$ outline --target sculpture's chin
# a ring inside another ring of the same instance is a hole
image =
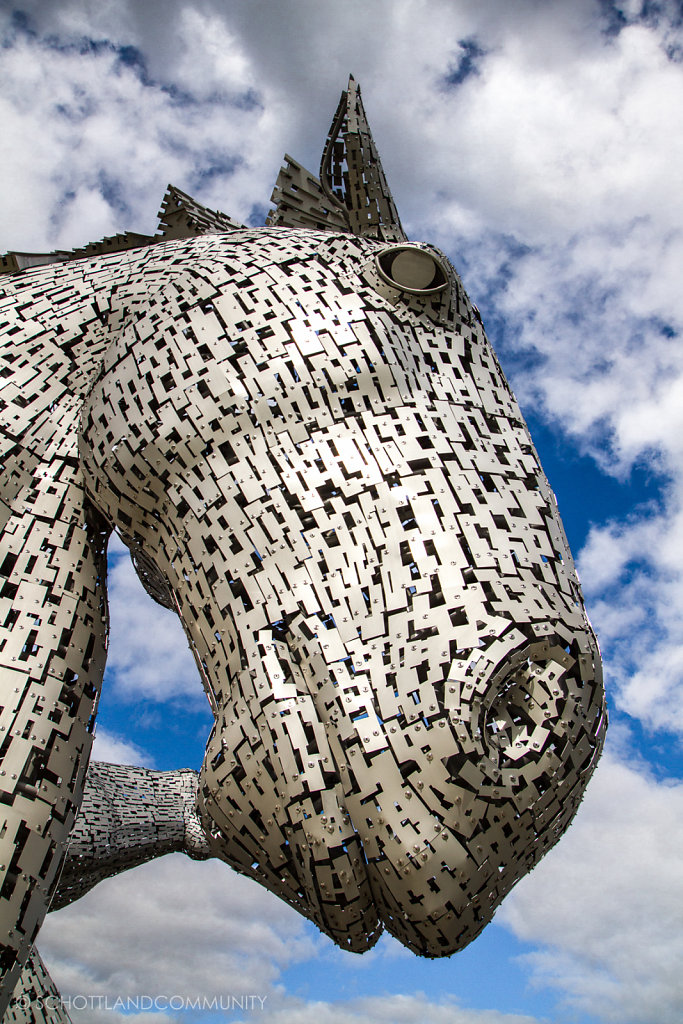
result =
[[[266,830],[254,829],[255,817],[238,811],[228,793],[211,793],[200,781],[200,812],[213,854],[242,873],[249,875],[310,919],[340,947],[360,954],[373,946],[384,929],[417,954],[429,957],[446,957],[469,943],[492,917],[493,910],[485,905],[475,908],[476,926],[472,928],[469,921],[472,909],[465,894],[470,890],[472,860],[467,866],[467,853],[461,848],[447,870],[442,862],[456,844],[445,832],[434,841],[434,852],[425,858],[372,861],[372,852],[365,851],[358,832],[348,824],[341,830],[336,823],[326,825],[320,817],[305,819],[303,828],[281,827],[273,820],[262,822]],[[429,879],[456,873],[457,867],[467,871],[467,882],[455,891],[462,893],[462,906],[455,906],[453,896],[445,903],[443,889],[429,883]],[[451,841],[448,854],[441,848]],[[296,819],[295,803],[289,810]]]
[[[333,792],[326,794],[338,808],[325,815],[307,816],[302,799],[289,799],[273,787],[271,778],[257,769],[252,779],[238,779],[240,772],[224,780],[219,790],[212,783],[221,756],[212,755],[215,733],[210,741],[199,787],[199,811],[213,855],[225,861],[237,870],[252,877],[313,921],[341,947],[359,953],[371,948],[380,936],[382,928],[373,897],[361,843],[347,816],[340,811]]]

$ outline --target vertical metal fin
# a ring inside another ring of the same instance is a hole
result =
[[[364,110],[359,86],[351,75],[347,91],[343,92],[323,152],[320,175],[322,188],[329,201],[344,215],[352,234],[396,242],[407,241],[386,179]]]

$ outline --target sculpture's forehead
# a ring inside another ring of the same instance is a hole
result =
[[[257,283],[256,277],[261,272],[269,274],[276,282],[286,282],[290,289],[316,292],[316,282],[336,276],[356,273],[377,252],[387,245],[372,240],[305,230],[262,228],[239,231],[214,239],[202,239],[202,250],[201,266],[211,271],[212,278],[226,286],[235,285],[247,289]]]
[[[242,263],[287,264],[294,260],[308,261],[321,259],[323,265],[338,266],[350,265],[356,260],[387,247],[387,243],[348,234],[332,234],[327,232],[304,229],[270,228],[241,229],[223,237],[223,246]]]
[[[455,271],[444,254],[425,243],[393,244],[346,234],[278,228],[240,230],[212,241],[204,239],[200,262],[192,268],[209,277],[217,291],[238,293],[247,321],[286,315],[286,309],[313,311],[327,319],[333,318],[339,309],[363,313],[371,309],[391,309],[393,318],[400,320],[426,317],[431,330],[437,322],[443,325],[453,321],[456,310],[462,313],[463,290]],[[412,253],[429,253],[443,286],[424,294],[392,286],[391,281],[381,270],[381,261],[407,249]]]

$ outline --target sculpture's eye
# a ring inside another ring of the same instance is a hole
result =
[[[427,251],[411,246],[394,246],[377,255],[375,260],[377,269],[382,278],[393,287],[413,294],[430,294],[439,292],[446,288],[448,282],[445,270],[439,261]]]

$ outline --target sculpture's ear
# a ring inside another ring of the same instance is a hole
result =
[[[407,240],[395,207],[368,124],[357,83],[351,75],[348,90],[343,93],[324,148],[319,180],[289,156],[285,156],[286,165],[281,169],[271,200],[277,207],[267,216],[266,225],[313,229],[335,232],[343,231],[390,242]]]
[[[407,241],[385,177],[377,149],[374,143],[362,102],[359,86],[351,75],[347,91],[343,92],[324,148],[320,172],[321,185],[328,199],[344,216],[352,233],[387,241]]]

